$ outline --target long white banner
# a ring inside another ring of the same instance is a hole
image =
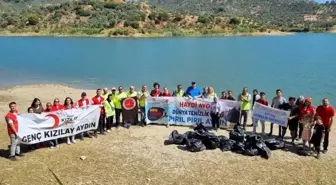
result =
[[[44,113],[40,114],[29,114],[27,113],[18,115],[18,121],[19,125],[18,134],[20,139],[22,143],[27,144],[32,144],[64,137],[76,135],[76,134],[87,131],[97,129],[100,113],[100,109],[98,105],[94,106],[90,106],[83,108],[79,108],[61,111]]]
[[[203,123],[203,125],[211,127],[210,108],[212,100],[208,99],[197,98],[171,97],[150,97],[146,99],[146,111],[147,123],[163,124],[176,125],[193,125],[199,123]],[[233,101],[227,100],[218,100],[221,106],[222,111],[220,119],[220,124],[222,128],[228,126],[226,122],[236,123],[238,122],[240,113],[240,102]]]
[[[288,118],[290,114],[290,112],[288,111],[281,110],[266,106],[256,102],[254,106],[252,117],[257,118],[255,119],[267,121],[272,123],[277,124],[281,126],[287,127],[288,122]]]

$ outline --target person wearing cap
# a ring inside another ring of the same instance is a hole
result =
[[[248,114],[248,113],[250,109],[251,105],[251,96],[248,92],[248,88],[246,87],[244,87],[241,94],[239,94],[238,99],[240,102],[241,100],[241,111],[240,120],[238,124],[241,125],[242,121],[242,118],[244,118],[243,127],[245,131],[247,122]]]
[[[81,95],[81,99],[77,101],[77,107],[82,108],[84,108],[90,105],[91,104],[90,101],[87,97],[87,96],[86,92],[82,92]],[[80,139],[83,140],[84,140],[84,134],[85,134],[90,138],[94,137],[88,132],[82,132],[80,135]]]
[[[292,142],[293,144],[296,137],[297,137],[298,125],[299,118],[300,114],[300,111],[298,107],[295,103],[295,97],[289,97],[289,102],[287,103],[285,103],[279,106],[281,110],[290,111],[290,115],[288,118],[288,127],[290,131]],[[283,139],[286,133],[287,127],[283,127],[281,138]]]
[[[329,105],[329,100],[326,98],[325,97],[322,101],[322,105],[318,106],[316,110],[316,114],[321,117],[322,122],[325,128],[325,135],[323,145],[324,150],[323,151],[324,154],[327,153],[328,149],[329,141],[329,135],[333,122],[334,113],[334,109],[333,107]]]
[[[160,84],[156,82],[153,84],[154,89],[151,91],[150,95],[153,97],[159,97],[161,95]]]
[[[215,93],[213,88],[212,87],[208,87],[208,92],[205,98],[209,99],[214,100],[215,97],[217,97],[217,94]]]
[[[150,96],[149,92],[147,90],[147,86],[145,85],[143,85],[141,91],[138,93],[139,105],[141,113],[141,117],[140,124],[142,126],[146,126],[147,124],[146,125],[146,120],[145,99]]]
[[[300,123],[303,127],[302,135],[303,145],[305,149],[309,143],[309,141],[311,137],[311,130],[313,126],[314,117],[315,113],[315,108],[311,105],[312,101],[312,98],[308,97],[305,100],[304,105],[302,106],[300,106],[300,118],[299,125]]]
[[[126,94],[127,98],[136,97],[137,97],[137,93],[138,92],[134,91],[134,86],[130,86],[129,90]]]
[[[272,101],[271,107],[276,109],[280,109],[280,105],[285,104],[283,103],[287,103],[286,99],[282,96],[282,92],[281,89],[277,89],[276,92],[276,97],[273,98]],[[274,123],[271,123],[270,131],[269,135],[270,137],[273,133],[273,129]],[[279,134],[278,132],[279,137],[281,137],[282,129],[281,125],[280,127],[279,125]]]
[[[178,85],[176,90],[173,92],[173,96],[176,97],[184,97],[185,96],[184,92],[182,88],[182,85]]]
[[[265,95],[267,95],[263,92],[260,93],[260,97],[257,101],[256,99],[256,102],[266,106],[268,106],[268,101],[264,98],[266,98]],[[258,133],[256,131],[257,126],[258,128],[258,124],[259,120],[256,118],[251,118],[254,119],[253,124],[254,122],[253,127],[253,134],[254,134]],[[264,120],[260,120],[262,129],[262,134],[264,137],[265,133],[265,122]]]
[[[196,86],[196,82],[194,81],[190,84],[192,85],[188,87],[186,91],[186,95],[191,98],[200,98],[202,96],[200,88]]]
[[[103,88],[103,91],[102,96],[104,99],[105,100],[106,100],[109,94],[108,88],[104,87],[106,88]]]
[[[127,98],[127,95],[124,91],[123,93],[123,88],[124,87],[120,86],[118,88],[118,92],[111,98],[114,100],[116,121],[116,127],[118,128],[120,125],[120,117],[122,112],[121,101],[123,99]]]

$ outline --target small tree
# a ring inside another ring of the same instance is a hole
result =
[[[39,17],[35,14],[30,14],[26,17],[28,21],[28,25],[34,25],[38,24],[39,20]]]
[[[238,25],[242,22],[241,21],[239,18],[235,17],[233,18],[231,18],[229,22],[229,24]]]

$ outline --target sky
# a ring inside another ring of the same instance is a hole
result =
[[[328,0],[314,0],[317,2],[321,3],[322,2],[323,3],[327,1]]]

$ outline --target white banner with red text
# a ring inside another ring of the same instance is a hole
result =
[[[28,113],[17,115],[19,127],[18,132],[19,137],[22,143],[27,144],[33,144],[56,139],[75,135],[86,131],[93,130],[97,129],[100,115],[100,109],[98,105],[81,108],[77,108],[68,110],[64,110],[55,112],[50,112],[39,114],[30,114]]]
[[[196,98],[174,97],[150,97],[146,99],[146,120],[148,124],[152,124],[179,125],[193,125],[201,123],[205,126],[211,127],[210,107],[213,100],[208,99]],[[228,123],[237,123],[239,119],[240,113],[240,102],[228,100],[218,100],[221,106],[220,123],[220,127],[227,127]]]
[[[256,102],[254,105],[253,114],[252,112],[252,117],[259,120],[267,121],[272,123],[277,124],[281,126],[287,127],[288,121],[288,117],[290,116],[290,112],[288,111],[281,110],[266,106]]]

